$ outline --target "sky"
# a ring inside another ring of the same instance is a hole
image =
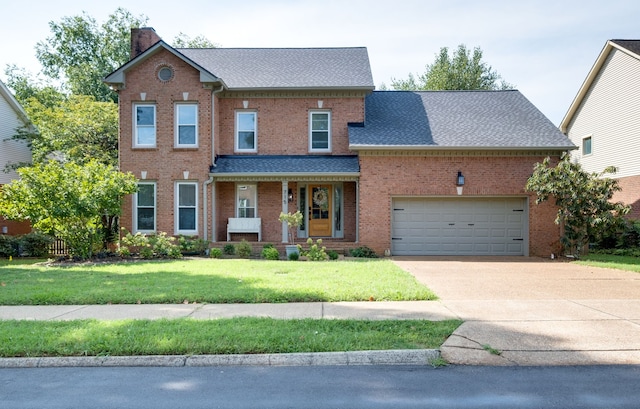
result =
[[[158,35],[169,43],[181,32],[191,37],[202,36],[223,47],[367,47],[375,86],[390,85],[391,79],[406,79],[409,73],[423,74],[426,65],[433,62],[442,46],[454,51],[460,43],[470,48],[481,47],[483,60],[525,96],[556,125],[560,123],[607,40],[612,39],[640,39],[640,2],[636,0],[538,0],[385,0],[225,0],[183,0],[177,3],[154,0],[140,0],[125,3],[78,0],[24,0],[4,3],[0,26],[0,80],[6,81],[5,69],[9,64],[24,68],[35,76],[41,69],[35,51],[35,45],[51,36],[49,22],[59,23],[64,17],[80,15],[85,12],[101,24],[120,6],[135,14],[148,17],[147,27],[153,27]]]

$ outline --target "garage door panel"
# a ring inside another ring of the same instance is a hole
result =
[[[392,224],[392,252],[396,255],[525,255],[525,237],[527,219],[525,208],[526,200],[521,198],[401,198],[393,200],[394,210]]]

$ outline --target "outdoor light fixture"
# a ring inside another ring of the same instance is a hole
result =
[[[456,185],[457,193],[458,195],[462,195],[463,187],[465,183],[465,178],[461,171],[458,171],[456,181]]]
[[[293,202],[293,193],[291,189],[288,189],[288,202]]]

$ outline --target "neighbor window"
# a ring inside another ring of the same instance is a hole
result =
[[[241,152],[257,152],[257,112],[236,112],[236,127],[235,150]]]
[[[138,190],[134,197],[135,208],[134,223],[135,223],[134,230],[136,232],[149,233],[156,231],[156,183],[138,183]]]
[[[238,218],[256,218],[257,185],[245,185],[237,185],[237,209],[236,213]]]
[[[320,112],[310,112],[309,117],[309,151],[318,151],[327,152],[331,151],[331,117],[330,112],[324,111]]]
[[[176,230],[177,234],[197,234],[197,183],[193,182],[178,182],[176,185]]]
[[[198,123],[197,119],[198,115],[198,106],[195,104],[177,104],[175,109],[176,127],[176,147],[197,147],[198,141]]]
[[[155,147],[156,143],[156,109],[155,105],[147,104],[136,104],[134,107],[134,147]]]
[[[592,138],[593,137],[589,136],[582,139],[582,155],[590,155],[592,152]]]

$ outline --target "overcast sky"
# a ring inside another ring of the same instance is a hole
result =
[[[330,47],[367,46],[375,85],[390,84],[391,78],[406,78],[409,73],[422,73],[426,64],[432,63],[441,46],[455,49],[460,44],[483,49],[485,61],[508,82],[514,85],[556,125],[560,123],[592,65],[608,39],[640,39],[640,0],[612,0],[604,1],[574,0],[533,1],[519,0],[394,0],[242,0],[183,0],[177,3],[154,0],[138,0],[120,5],[136,15],[143,14],[149,18],[148,24],[169,44],[181,31],[191,37],[202,35],[223,47]],[[0,79],[5,80],[5,66],[14,64],[36,74],[41,68],[35,56],[35,44],[50,36],[49,21],[59,22],[65,16],[81,15],[83,10],[102,24],[120,3],[71,0],[27,0],[4,3],[0,26]]]

